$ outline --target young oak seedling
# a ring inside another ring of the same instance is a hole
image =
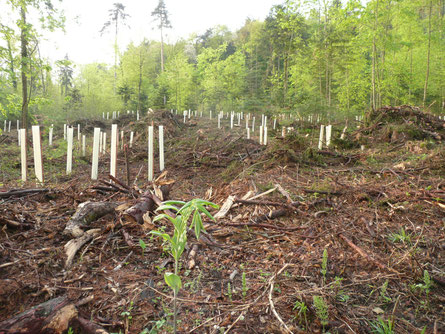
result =
[[[214,208],[218,208],[217,204],[199,199],[194,199],[188,202],[178,201],[165,201],[156,211],[162,211],[171,210],[176,212],[176,218],[166,214],[159,214],[154,218],[153,222],[166,218],[173,224],[174,228],[173,236],[159,231],[152,231],[151,233],[163,238],[170,246],[170,253],[174,259],[174,273],[168,272],[164,274],[165,283],[173,290],[174,296],[174,333],[176,333],[177,321],[176,322],[177,312],[177,295],[179,290],[182,286],[181,278],[178,274],[179,261],[187,243],[187,231],[189,218],[193,217],[189,227],[195,231],[196,238],[199,239],[201,231],[205,231],[202,221],[201,213],[203,213],[212,220],[216,220],[214,218],[204,206],[209,206]],[[176,205],[182,205],[178,209]]]

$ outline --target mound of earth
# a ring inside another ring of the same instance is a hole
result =
[[[419,140],[430,139],[442,142],[445,138],[445,122],[441,120],[436,116],[426,112],[418,107],[405,105],[401,106],[385,106],[377,110],[369,112],[366,122],[367,127],[361,131],[374,139],[387,142],[394,142],[410,140]]]
[[[156,128],[160,125],[164,126],[164,135],[166,138],[170,138],[178,134],[186,126],[181,120],[179,116],[173,114],[169,111],[165,110],[157,110],[152,112],[148,112],[145,116],[142,116],[140,122],[132,122],[124,126],[124,131],[127,127],[129,131],[134,131],[145,141],[147,138],[147,127],[153,124]]]
[[[88,133],[92,133],[94,132],[94,128],[98,128],[105,129],[108,127],[104,121],[95,119],[78,119],[80,120],[73,121],[70,125],[76,128],[77,128],[78,123],[81,127],[81,131],[83,134]]]

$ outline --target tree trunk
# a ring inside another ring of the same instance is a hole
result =
[[[21,68],[22,90],[22,111],[21,120],[22,128],[26,130],[28,126],[27,122],[28,116],[28,83],[27,79],[28,65],[28,30],[26,22],[26,11],[23,4],[21,7],[21,17],[22,21],[21,34]],[[25,148],[26,146],[26,140],[25,142]]]
[[[117,71],[117,51],[118,47],[117,45],[118,27],[118,15],[116,16],[115,25],[115,34],[114,53],[114,85],[113,83],[114,94],[116,91]]]
[[[409,79],[410,77],[409,88],[409,103],[411,103],[411,95],[412,91],[411,87],[413,82],[413,50],[411,45],[410,50],[410,72]]]
[[[162,23],[160,27],[161,35],[161,71],[163,74],[164,70],[164,51],[163,34],[163,30]]]
[[[10,38],[7,38],[7,44],[9,61],[10,73],[12,84],[15,92],[16,90],[17,92],[17,79],[15,73],[14,62],[14,58],[12,52],[12,48]]]
[[[379,0],[377,0],[375,8],[374,32],[373,36],[372,57],[372,109],[376,111],[376,53],[377,55],[376,46],[376,33],[378,18],[378,10]]]
[[[138,103],[137,110],[140,111],[141,109],[141,95],[142,77],[143,63],[142,52],[142,48],[140,49],[139,58],[139,72],[138,91]]]
[[[432,5],[432,1],[430,1],[429,9],[428,24],[428,40],[427,59],[427,65],[425,81],[424,90],[423,102],[423,106],[425,106],[427,94],[429,76],[430,64],[430,55],[431,35],[431,25]]]
[[[45,79],[44,75],[43,62],[41,56],[39,44],[37,42],[37,48],[39,59],[39,67],[42,85],[42,93],[45,97],[46,93]]]
[[[288,54],[285,55],[284,66],[284,100],[286,103],[287,99],[288,81]]]

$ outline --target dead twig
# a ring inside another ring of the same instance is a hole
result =
[[[353,249],[360,255],[364,258],[370,262],[374,264],[381,269],[389,271],[396,274],[400,275],[402,274],[393,269],[388,267],[384,264],[377,260],[373,258],[367,253],[359,247],[352,242],[352,241],[342,234],[338,234],[339,237],[343,240]]]

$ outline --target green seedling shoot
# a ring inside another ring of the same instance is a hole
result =
[[[245,298],[247,294],[248,289],[246,279],[246,275],[244,271],[242,274],[242,294],[243,298]]]
[[[325,283],[326,279],[327,268],[328,254],[327,249],[324,249],[323,254],[322,261],[321,272],[323,276],[323,284]]]
[[[174,333],[177,333],[177,296],[178,292],[182,286],[181,277],[178,275],[179,261],[187,243],[187,231],[188,227],[194,231],[197,239],[200,237],[201,231],[205,231],[202,221],[201,212],[213,221],[214,218],[204,206],[209,206],[214,208],[218,208],[217,204],[199,199],[194,199],[188,202],[178,201],[166,201],[155,211],[165,211],[170,210],[176,213],[175,217],[164,213],[158,215],[154,218],[153,223],[162,219],[167,219],[173,224],[174,228],[173,236],[163,232],[157,231],[152,231],[151,233],[164,239],[170,246],[170,254],[174,259],[174,273],[168,272],[164,274],[165,283],[173,290],[174,296]],[[191,216],[192,218],[190,226],[187,225]],[[182,206],[178,209],[176,205]]]
[[[325,328],[329,323],[329,319],[328,306],[326,302],[323,297],[319,296],[313,296],[313,302],[316,312],[316,314],[320,321],[323,327],[323,332]]]
[[[301,323],[302,318],[304,318],[305,324],[307,329],[307,314],[308,308],[306,304],[302,301],[296,301],[294,305],[293,310],[297,310],[298,311],[298,315],[297,313]]]
[[[147,246],[147,244],[141,239],[139,239],[139,244],[142,250],[142,255],[144,255],[144,252]]]
[[[227,292],[229,300],[232,301],[232,291],[230,282],[228,282],[227,287]]]

